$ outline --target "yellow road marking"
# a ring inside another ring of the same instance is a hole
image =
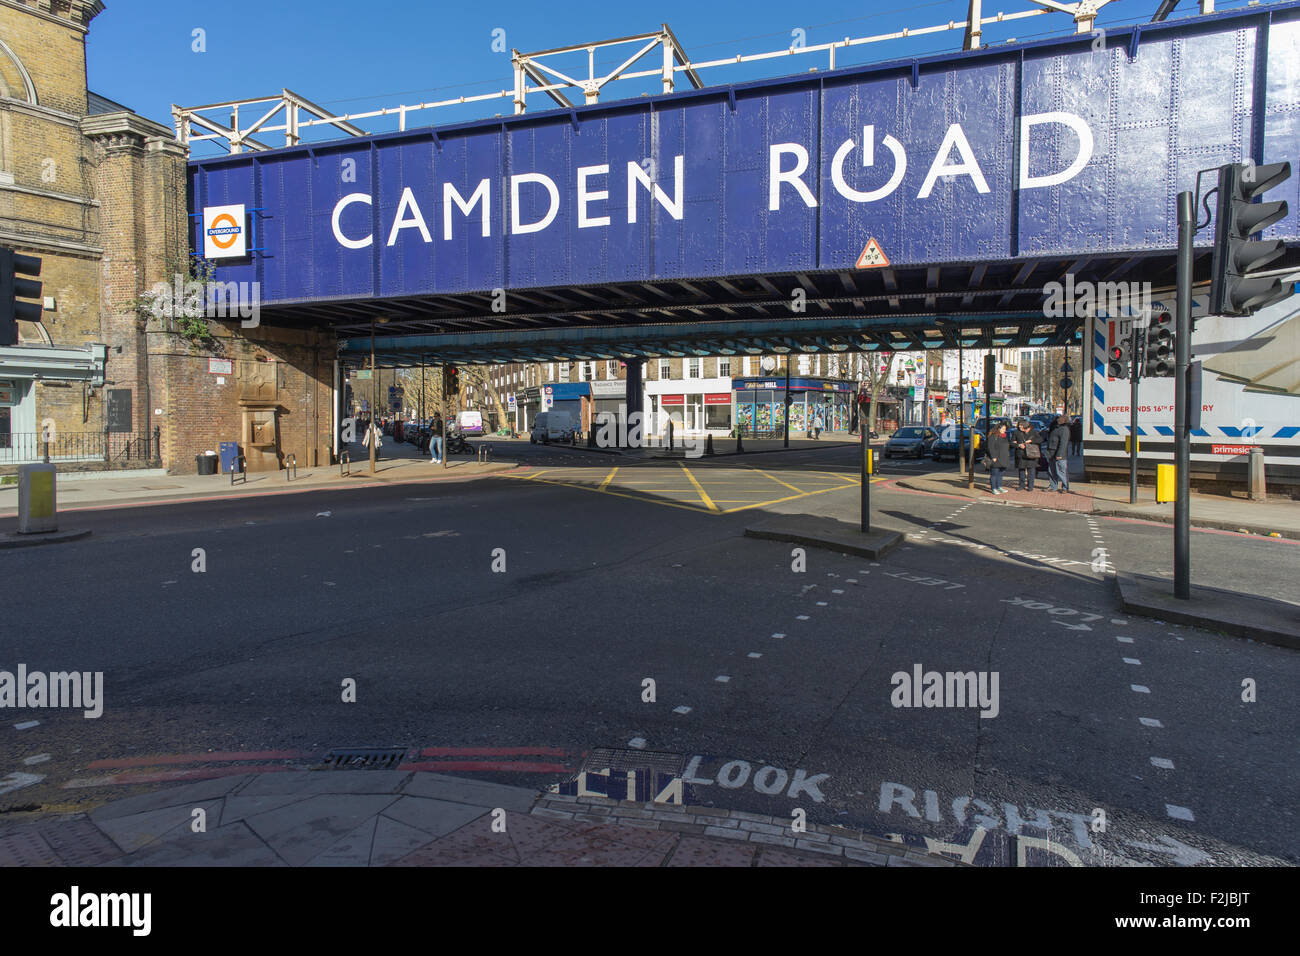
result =
[[[679,461],[678,463],[696,490],[700,497],[702,502],[707,506],[709,510],[715,512],[719,510],[713,502],[695,477],[691,473],[684,463]]]
[[[802,494],[802,490],[778,478],[766,471],[753,466],[745,465],[746,468],[772,480],[797,493]]]
[[[820,491],[807,492],[782,498],[748,504],[735,508],[727,509],[721,513],[728,514],[735,513],[741,511],[773,504],[796,500],[801,498],[824,493],[830,491],[846,489],[857,486],[848,484],[837,487],[819,490]]]
[[[521,480],[531,480],[535,479],[541,475],[547,473],[547,470],[540,470],[524,476],[509,476],[518,478]]]
[[[619,467],[614,467],[605,478],[599,487],[599,491],[605,491],[619,470]]]

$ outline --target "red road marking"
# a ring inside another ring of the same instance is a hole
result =
[[[168,771],[153,773],[133,773],[115,775],[109,779],[87,781],[74,779],[62,785],[62,789],[136,784],[161,783],[183,780],[213,779],[226,776],[261,773],[280,772],[297,769],[303,769],[277,764],[268,765],[250,765]]]
[[[572,773],[573,767],[564,764],[511,761],[433,761],[429,762],[403,763],[397,768],[401,770],[442,772],[453,771],[477,771],[539,773]]]
[[[561,757],[566,756],[567,752],[559,748],[541,747],[462,748],[447,747],[430,747],[419,750],[419,757],[480,756],[552,756]]]
[[[310,753],[301,751],[260,751],[256,752],[223,752],[171,755],[161,755],[126,758],[113,758],[95,761],[87,765],[87,769],[109,769],[158,766],[173,764],[238,761],[245,760],[289,760],[312,756]]]

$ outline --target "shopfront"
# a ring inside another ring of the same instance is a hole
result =
[[[810,423],[821,417],[823,430],[847,432],[851,419],[851,401],[856,390],[856,382],[803,377],[790,379],[789,388],[790,398],[788,403],[791,434],[806,433]],[[743,378],[734,380],[733,389],[736,420],[748,435],[773,434],[784,431],[786,402],[785,382],[784,378]]]

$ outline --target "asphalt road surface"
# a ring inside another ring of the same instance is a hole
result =
[[[90,720],[73,710],[6,710],[0,729],[0,812],[77,810],[174,781],[271,765],[315,766],[334,747],[406,747],[410,764],[524,785],[563,786],[595,747],[673,754],[684,761],[686,801],[845,825],[911,842],[933,839],[967,846],[976,863],[1004,863],[1012,834],[1044,863],[1268,864],[1300,862],[1300,767],[1295,754],[1300,657],[1290,650],[1118,614],[1114,567],[1166,574],[1172,565],[1170,527],[904,491],[883,474],[871,488],[876,524],[908,532],[906,542],[879,562],[742,537],[744,527],[780,515],[855,521],[859,492],[852,448],[707,461],[637,461],[519,444],[509,451],[527,466],[504,477],[79,513],[92,538],[55,546],[0,552],[0,569],[11,584],[0,629],[0,670],[104,672],[103,716]],[[1194,532],[1194,581],[1282,597],[1293,596],[1300,551],[1291,542]],[[900,707],[915,670],[983,675],[986,701]],[[1243,681],[1254,683],[1256,700],[1243,701]]]

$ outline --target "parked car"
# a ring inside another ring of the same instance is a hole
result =
[[[905,426],[896,430],[885,443],[883,450],[883,458],[902,457],[922,458],[939,435],[934,428],[926,426]]]
[[[937,461],[950,458],[955,461],[958,457],[957,425],[953,423],[943,427],[939,431],[939,437],[930,445],[930,453],[933,460]],[[980,429],[967,425],[962,429],[961,438],[961,448],[963,453],[969,454],[972,431],[977,437],[977,443],[981,448],[985,440],[985,433]]]

